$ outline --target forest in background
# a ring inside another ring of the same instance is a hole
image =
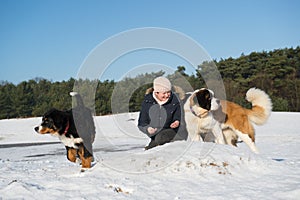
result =
[[[300,112],[300,47],[292,48],[278,49],[271,51],[253,52],[248,55],[242,54],[238,59],[230,58],[201,63],[192,75],[186,74],[184,66],[178,66],[176,72],[167,76],[175,86],[177,77],[183,78],[188,82],[193,89],[207,87],[203,77],[210,77],[211,74],[215,74],[213,65],[216,65],[225,87],[227,101],[228,100],[241,104],[242,106],[249,107],[249,103],[245,99],[245,94],[248,89],[252,87],[260,88],[270,95],[273,103],[273,111],[291,111]],[[67,81],[57,82],[53,82],[43,78],[36,78],[28,81],[24,81],[16,85],[5,81],[0,82],[0,119],[26,117],[34,117],[43,115],[45,111],[54,107],[62,110],[66,110],[72,108],[72,99],[68,93],[73,90],[75,84],[80,84],[82,87],[80,92],[85,99],[84,91],[90,90],[89,87],[92,84],[97,85],[93,102],[90,103],[89,107],[95,108],[95,115],[104,115],[114,113],[111,107],[119,107],[118,112],[135,111],[139,111],[146,89],[152,86],[153,78],[166,74],[162,71],[150,73],[141,74],[133,78],[126,78],[122,81],[116,82],[112,80],[101,81],[97,80],[76,80],[72,77]],[[112,94],[117,101],[112,102]],[[114,92],[116,88],[123,93]],[[127,95],[130,99],[122,98]]]

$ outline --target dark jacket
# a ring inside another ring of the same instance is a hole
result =
[[[171,124],[175,121],[178,120],[181,124],[181,108],[179,100],[177,96],[173,93],[171,93],[171,95],[169,99],[165,104],[161,105],[159,105],[156,101],[153,96],[153,93],[148,93],[145,97],[143,102],[142,103],[140,114],[139,113],[138,127],[142,132],[146,134],[150,137],[149,132],[148,134],[147,128],[149,127],[158,128],[157,133],[163,129],[169,129]],[[176,133],[179,129],[177,128],[175,129]]]

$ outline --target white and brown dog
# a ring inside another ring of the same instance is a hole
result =
[[[189,138],[194,141],[203,141],[202,135],[213,133],[216,143],[223,144],[228,144],[236,146],[237,140],[239,138],[248,145],[253,152],[258,153],[258,150],[255,144],[255,132],[252,123],[259,125],[264,124],[268,119],[272,109],[272,103],[268,95],[260,89],[252,88],[247,91],[246,96],[247,101],[252,102],[252,108],[248,109],[244,108],[237,104],[224,100],[220,100],[214,97],[213,91],[203,88],[193,92],[184,105],[185,115],[185,119]]]

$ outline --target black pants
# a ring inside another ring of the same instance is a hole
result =
[[[164,144],[172,141],[177,133],[172,129],[164,129],[162,130],[158,133],[155,135],[151,137],[151,141],[148,146],[145,147],[146,150],[154,147],[159,145],[163,145]]]

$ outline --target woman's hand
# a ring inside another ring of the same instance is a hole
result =
[[[148,129],[147,130],[150,135],[154,134],[157,130],[157,128],[148,127]]]
[[[178,120],[174,121],[170,126],[170,128],[174,128],[173,129],[178,127],[180,123]]]

